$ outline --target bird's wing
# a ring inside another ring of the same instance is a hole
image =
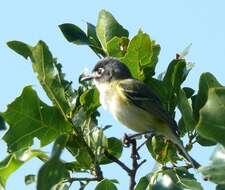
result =
[[[178,134],[177,125],[173,118],[170,115],[163,107],[162,104],[159,99],[153,91],[145,84],[141,81],[140,81],[133,79],[127,79],[119,81],[119,85],[126,96],[131,102],[140,108],[150,113],[159,119],[169,124],[169,125],[174,133]]]

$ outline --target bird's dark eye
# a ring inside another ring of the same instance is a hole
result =
[[[97,76],[101,76],[103,74],[104,70],[103,68],[98,68],[96,72]]]

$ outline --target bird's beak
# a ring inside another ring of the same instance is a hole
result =
[[[80,80],[82,82],[94,79],[94,78],[93,74],[91,74],[87,76],[83,76]]]

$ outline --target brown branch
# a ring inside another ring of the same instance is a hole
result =
[[[130,147],[131,145],[131,149],[132,167],[130,168],[125,165],[127,164],[125,164],[118,159],[107,151],[106,149],[105,152],[104,151],[106,157],[112,161],[118,164],[121,168],[125,170],[130,177],[130,179],[129,190],[134,190],[135,184],[136,186],[136,181],[135,179],[137,171],[141,165],[145,163],[146,161],[147,160],[142,160],[139,164],[138,161],[140,158],[139,153],[138,155],[138,150],[140,149],[142,145],[138,147],[137,146],[136,139],[134,138],[138,136],[141,134],[130,136],[129,138],[129,136],[125,134],[123,142],[126,147]]]

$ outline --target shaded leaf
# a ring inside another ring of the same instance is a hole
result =
[[[179,156],[178,158],[176,151],[176,147],[174,145],[167,142],[167,144],[161,136],[154,136],[148,140],[146,144],[148,149],[152,156],[155,160],[162,164],[164,164],[170,161],[174,163],[176,163],[177,160],[179,160]]]
[[[89,45],[90,43],[89,39],[85,33],[86,32],[84,32],[77,26],[73,24],[69,23],[67,23],[59,25],[59,27],[65,38],[70,42],[74,43],[78,45]]]
[[[104,179],[98,183],[95,189],[96,190],[117,190],[116,186],[114,184],[111,180],[105,179]]]
[[[217,185],[216,188],[216,190],[225,190],[225,185]]]
[[[61,154],[67,143],[69,138],[67,134],[63,134],[65,135],[62,135],[58,137],[57,138],[54,143],[52,150],[51,157],[55,157],[59,158],[59,157]]]
[[[89,39],[89,40],[93,46],[95,46],[101,48],[101,44],[97,36],[96,31],[96,27],[92,24],[87,22],[86,25],[87,23],[87,36]]]
[[[6,129],[6,125],[4,120],[2,116],[1,117],[1,112],[0,115],[0,130],[5,130]]]
[[[142,177],[136,185],[134,189],[135,190],[144,190],[148,187],[149,181],[147,177],[145,176],[143,177]]]
[[[16,151],[30,146],[33,144],[33,140],[36,136],[40,140],[41,146],[47,145],[51,142],[58,136],[61,134],[64,134],[70,131],[72,128],[71,123],[67,122],[56,107],[52,107],[47,105],[39,99],[37,93],[33,90],[31,86],[26,86],[21,95],[15,99],[12,103],[8,105],[6,112],[2,113],[2,115],[6,121],[9,125],[9,129],[6,133],[3,138],[7,144],[9,151]]]
[[[195,122],[193,116],[192,108],[188,101],[188,100],[185,94],[184,90],[180,89],[178,95],[178,109],[180,110],[183,120],[184,123],[187,130],[189,131],[193,131],[195,127]]]
[[[107,42],[111,40],[114,37],[128,37],[129,34],[127,30],[122,27],[116,20],[111,13],[108,12],[104,10],[101,10],[99,13],[96,29],[97,35],[100,42],[102,46],[105,51],[107,50]]]
[[[3,187],[4,186],[6,185],[6,182],[9,176],[13,173],[24,164],[28,161],[34,157],[41,157],[45,158],[47,157],[45,153],[39,150],[33,150],[30,149],[26,150],[21,150],[16,152],[12,154],[9,154],[5,159],[0,162],[0,181]]]
[[[225,185],[225,150],[223,146],[220,145],[219,144],[213,153],[210,159],[211,161],[210,165],[201,167],[200,166],[199,170],[205,177],[211,181],[212,181],[217,184]]]
[[[217,87],[222,87],[222,86],[217,80],[211,73],[204,73],[202,74],[201,74],[199,82],[199,89],[196,98],[195,103],[193,107],[193,110],[196,121],[198,121],[199,117],[199,112],[202,107],[203,107],[207,100],[208,96],[208,92],[210,88]]]
[[[18,41],[10,41],[8,42],[7,43],[8,47],[9,47],[16,52],[22,56],[26,59],[27,59],[27,58],[32,56],[32,47],[31,47],[28,45],[22,42]]]
[[[107,139],[108,141],[107,140],[107,145],[108,145],[106,149],[109,153],[119,159],[122,153],[123,149],[123,145],[121,141],[121,140],[118,139],[114,137],[111,137]],[[108,164],[113,162],[110,160],[105,156],[103,156],[100,160],[100,164]]]
[[[69,178],[69,173],[66,169],[65,166],[58,158],[54,157],[53,157],[43,165],[40,169],[38,173],[37,184],[37,190],[48,190],[50,189],[63,180]]]
[[[28,175],[26,175],[25,178],[25,184],[28,185],[34,183],[36,180],[36,176],[32,174]]]
[[[197,130],[200,135],[207,139],[211,140],[215,142],[218,142],[224,145],[225,145],[225,137],[224,139],[225,133],[225,88],[221,87],[216,87],[218,88],[210,88],[209,91],[208,95],[208,99],[206,103],[200,111],[200,116],[199,121],[197,125]]]

